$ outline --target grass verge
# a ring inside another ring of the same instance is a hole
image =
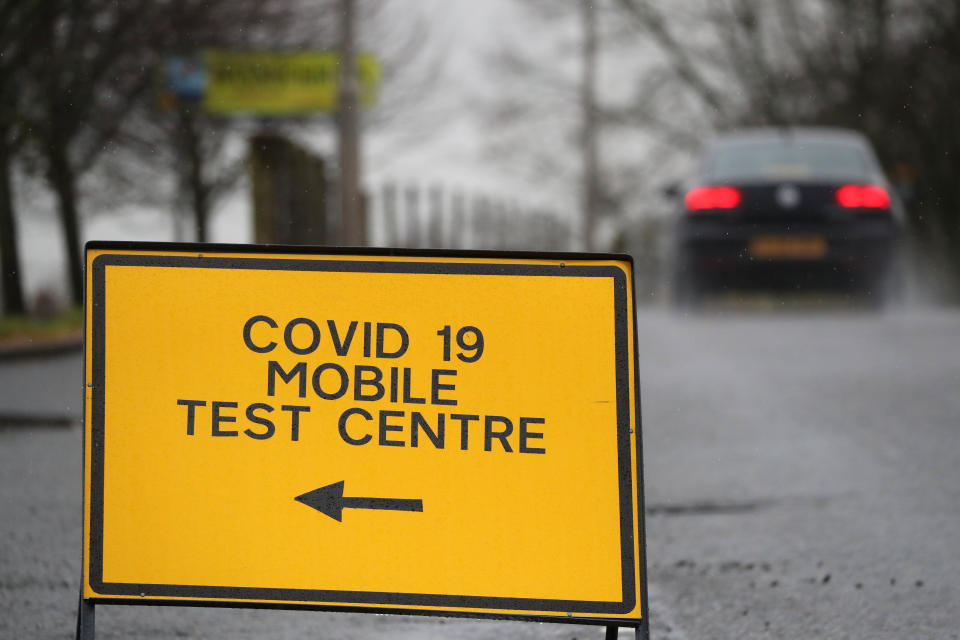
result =
[[[27,315],[0,316],[0,346],[13,346],[34,343],[52,342],[81,337],[83,322],[83,312],[81,307],[73,307],[53,315],[40,317]]]

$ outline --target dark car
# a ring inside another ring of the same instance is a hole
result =
[[[791,289],[814,287],[837,288],[874,303],[884,303],[894,288],[899,241],[904,217],[902,206],[890,188],[870,145],[858,132],[840,129],[786,128],[740,130],[720,135],[706,147],[693,182],[683,196],[675,227],[674,292],[677,303],[697,303],[705,294],[731,288],[760,287]]]

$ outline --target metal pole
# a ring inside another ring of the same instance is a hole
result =
[[[340,0],[341,16],[340,75],[338,95],[338,140],[341,243],[350,246],[362,246],[366,243],[363,234],[362,210],[359,191],[360,173],[358,83],[355,58],[356,0]]]
[[[95,640],[95,605],[90,601],[84,599],[81,590],[78,607],[76,633],[76,640]]]
[[[583,29],[581,93],[581,115],[582,119],[581,142],[582,161],[581,206],[582,224],[581,231],[583,250],[594,251],[594,234],[595,220],[599,203],[599,172],[597,131],[598,127],[596,100],[597,36],[596,11],[593,0],[581,0]]]

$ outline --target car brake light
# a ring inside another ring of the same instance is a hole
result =
[[[741,201],[740,191],[733,187],[727,186],[704,186],[694,188],[687,193],[684,199],[685,208],[691,211],[714,209],[731,209],[737,207]]]
[[[840,186],[836,193],[836,200],[842,207],[849,208],[859,208],[888,209],[890,204],[890,198],[888,193],[883,187],[875,185],[851,185]]]

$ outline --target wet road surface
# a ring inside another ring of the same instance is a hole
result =
[[[960,638],[960,352],[960,312],[942,310],[908,311],[886,314],[839,312],[708,314],[687,317],[656,310],[641,312],[638,322],[642,395],[652,636],[659,639],[768,638]],[[66,427],[0,427],[0,638],[72,638],[79,580],[81,473],[79,424]],[[304,612],[107,606],[97,608],[98,637],[105,638],[456,638],[602,638],[603,630],[578,626]],[[32,363],[0,362],[0,411],[74,412],[80,393],[80,359],[76,354]]]
[[[640,323],[651,588],[677,629],[666,638],[957,638],[960,633],[960,429],[960,316],[945,312],[907,312],[891,315],[861,313],[677,318],[658,314],[642,317]]]

